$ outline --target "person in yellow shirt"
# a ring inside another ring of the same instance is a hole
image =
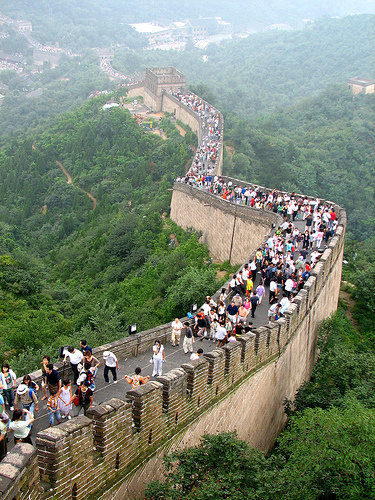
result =
[[[246,295],[249,296],[253,290],[253,281],[251,277],[249,275],[249,279],[247,280],[246,291]]]

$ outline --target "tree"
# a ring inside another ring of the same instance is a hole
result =
[[[238,439],[235,433],[224,433],[217,435],[204,435],[199,445],[191,448],[173,453],[165,458],[166,478],[164,483],[154,481],[147,487],[146,498],[154,500],[168,499],[172,500],[187,499],[217,499],[228,498],[233,499],[256,498],[252,496],[258,489],[263,487],[265,476],[264,472],[267,468],[267,463],[263,453],[253,449],[246,443]]]
[[[365,409],[360,403],[349,399],[344,409],[332,408],[328,410],[323,410],[319,408],[308,409],[292,418],[287,430],[279,437],[278,442],[277,454],[286,457],[286,463],[280,472],[277,497],[284,497],[292,500],[325,498],[356,499],[369,499],[375,497],[375,465],[374,461],[375,443],[375,409]]]

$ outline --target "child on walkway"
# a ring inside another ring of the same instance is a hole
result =
[[[59,392],[59,409],[62,419],[66,418],[70,420],[71,418],[70,413],[72,409],[72,403],[70,402],[72,397],[71,386],[71,381],[68,379],[63,379],[63,386]]]
[[[61,417],[59,409],[59,401],[58,392],[55,388],[50,391],[50,396],[48,399],[47,403],[49,422],[49,426],[52,427],[56,419],[56,423],[60,423],[61,419]]]

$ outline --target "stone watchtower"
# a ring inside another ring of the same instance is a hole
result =
[[[167,67],[163,68],[148,68],[146,71],[144,87],[146,92],[152,96],[153,104],[153,111],[161,111],[162,107],[162,100],[163,92],[166,91],[181,89],[183,91],[186,86],[186,79],[183,74],[173,67]]]

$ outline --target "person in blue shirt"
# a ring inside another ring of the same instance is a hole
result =
[[[86,340],[84,339],[80,341],[80,348],[83,353],[86,351],[89,351],[92,355],[92,348],[88,345]]]

